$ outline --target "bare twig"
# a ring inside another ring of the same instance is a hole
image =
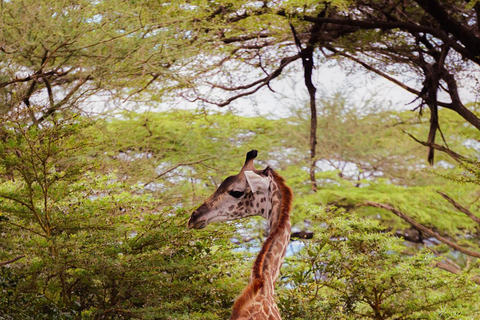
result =
[[[437,233],[421,224],[417,222],[405,214],[389,205],[383,204],[367,201],[364,205],[371,206],[384,209],[389,211],[393,213],[414,227],[427,235],[435,238],[446,245],[455,250],[457,250],[467,255],[474,257],[480,258],[480,253],[468,250],[449,240],[441,236]]]
[[[475,222],[480,225],[480,218],[475,215],[470,211],[466,208],[461,205],[446,194],[442,192],[438,191],[437,191],[441,196],[449,202],[459,211],[465,214]]]
[[[88,75],[84,78],[79,80],[77,84],[73,87],[61,101],[57,103],[50,107],[49,108],[37,121],[37,123],[39,123],[46,119],[49,116],[55,112],[68,102],[69,99],[79,90],[81,86],[91,79],[91,75]]]
[[[440,261],[436,263],[436,267],[444,270],[454,274],[460,274],[462,271],[462,269],[453,265],[450,261]],[[476,276],[472,279],[475,283],[480,284],[480,277]]]
[[[204,158],[199,160],[188,162],[179,163],[167,169],[159,174],[151,181],[145,184],[144,186],[146,186],[152,183],[153,183],[153,181],[165,175],[179,167],[184,166],[196,164],[207,161],[213,159],[218,158],[216,157],[207,157],[209,158]]]
[[[200,101],[219,106],[220,107],[224,107],[228,105],[232,102],[242,97],[249,96],[253,94],[263,87],[269,86],[271,81],[281,75],[284,68],[291,63],[301,58],[299,54],[284,58],[280,61],[280,66],[272,72],[272,73],[265,77],[245,85],[234,87],[228,87],[218,84],[209,83],[212,87],[221,89],[227,91],[234,91],[247,89],[254,88],[249,91],[246,91],[233,96],[222,102],[215,102],[203,97],[198,96],[194,99],[189,99],[184,96],[184,98],[191,102]]]
[[[446,147],[439,145],[435,143],[430,143],[422,141],[421,141],[408,132],[402,131],[411,137],[414,140],[419,143],[423,145],[443,152],[447,154],[453,159],[459,163],[462,163],[461,159],[462,160],[466,160],[467,158],[457,153]]]
[[[0,261],[0,267],[14,262],[26,256],[24,255],[20,255],[22,256],[19,256],[10,260],[6,261]]]
[[[130,99],[133,95],[138,94],[143,91],[155,81],[160,75],[161,74],[153,73],[151,74],[152,78],[145,86],[137,90],[131,94],[126,98],[124,99],[124,103]]]

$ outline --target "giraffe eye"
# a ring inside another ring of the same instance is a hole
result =
[[[229,194],[235,198],[239,198],[243,196],[245,192],[243,191],[238,191],[232,190],[228,192],[230,193]]]

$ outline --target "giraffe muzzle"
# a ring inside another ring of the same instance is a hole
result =
[[[203,210],[205,205],[202,205],[196,210],[192,213],[189,220],[187,224],[187,228],[190,229],[202,229],[206,227],[208,223],[208,220],[204,218]]]
[[[192,218],[190,218],[187,225],[188,229],[202,229],[206,227],[207,225],[207,221],[192,221]]]

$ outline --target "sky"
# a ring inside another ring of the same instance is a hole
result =
[[[358,71],[349,74],[339,66],[334,66],[319,66],[314,73],[314,82],[317,88],[317,100],[325,96],[331,96],[337,92],[343,92],[348,98],[350,103],[361,105],[363,101],[373,98],[386,108],[392,108],[396,110],[412,110],[417,104],[409,104],[416,97],[405,90],[379,76],[374,76],[370,73]],[[261,89],[254,95],[236,100],[228,107],[208,106],[206,108],[213,111],[230,110],[237,114],[244,116],[263,116],[271,118],[277,118],[288,117],[291,113],[290,109],[294,107],[298,108],[303,106],[307,108],[308,95],[303,78],[303,72],[290,72],[290,73],[282,78],[272,81],[271,86],[274,92],[265,87]],[[196,103],[191,103],[180,98],[162,104],[151,110],[167,110],[173,107],[183,109],[194,109],[200,106]]]
[[[308,109],[308,94],[304,83],[302,70],[299,67],[297,72],[285,72],[285,75],[272,81],[270,86],[274,92],[265,87],[250,96],[241,98],[232,102],[229,106],[221,108],[217,106],[189,102],[181,97],[173,98],[168,101],[156,103],[145,101],[134,102],[130,101],[111,104],[101,97],[97,96],[93,100],[94,109],[98,111],[107,108],[134,110],[138,112],[147,111],[165,111],[175,109],[187,109],[191,110],[204,108],[213,111],[230,111],[243,116],[261,116],[269,118],[282,118],[290,116],[292,107],[298,109],[303,107]],[[387,80],[366,70],[357,68],[350,71],[338,64],[324,64],[317,67],[314,71],[314,83],[317,89],[317,101],[325,97],[330,97],[339,92],[348,98],[348,102],[351,106],[360,108],[365,105],[364,101],[374,99],[376,103],[384,109],[405,110],[411,110],[418,106],[418,101],[413,102],[416,96]],[[468,102],[477,99],[468,87],[460,91],[463,101]],[[444,94],[439,94],[440,100],[447,101],[451,100]],[[409,84],[417,89],[422,89],[417,86]]]

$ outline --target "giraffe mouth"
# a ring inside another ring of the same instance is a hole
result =
[[[206,227],[208,223],[207,222],[206,220],[200,221],[192,221],[192,219],[190,219],[187,225],[188,229],[202,229]]]

